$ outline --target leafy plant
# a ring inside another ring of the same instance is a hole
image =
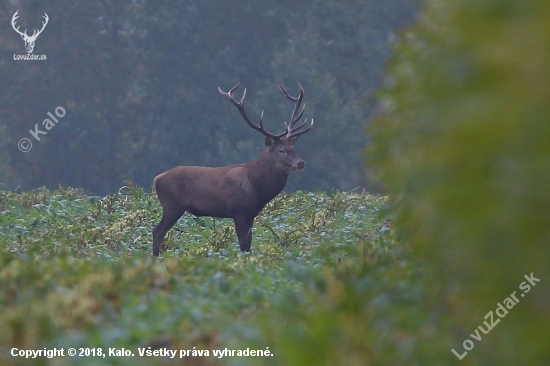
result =
[[[257,219],[252,253],[239,252],[232,221],[184,215],[167,237],[168,251],[156,260],[152,256],[152,228],[159,222],[162,211],[156,197],[129,182],[116,193],[103,197],[89,196],[83,191],[61,188],[53,191],[42,189],[19,194],[0,190],[0,328],[0,344],[3,350],[15,347],[23,349],[98,347],[124,347],[137,353],[137,347],[181,349],[245,349],[255,344],[264,349],[269,346],[278,362],[286,362],[279,344],[267,336],[259,319],[270,313],[274,320],[284,316],[289,300],[304,305],[303,312],[314,305],[309,298],[318,291],[322,296],[337,296],[334,283],[351,277],[373,260],[374,253],[389,253],[384,245],[394,248],[397,243],[382,244],[380,229],[388,219],[382,214],[386,198],[365,194],[337,192],[282,194],[270,203]],[[221,360],[211,357],[188,361],[203,365],[242,363],[245,359],[229,357]],[[56,364],[96,364],[98,359],[82,357],[55,359]],[[132,357],[132,365],[168,364],[165,359]],[[0,356],[1,364],[14,365],[23,361],[2,351]],[[102,364],[127,364],[128,359],[107,357],[101,360]],[[45,364],[45,358],[24,359],[25,364]],[[367,247],[362,241],[370,237]],[[289,313],[289,320],[297,315]]]

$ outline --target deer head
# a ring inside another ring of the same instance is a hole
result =
[[[19,16],[18,15],[18,11],[16,11],[12,18],[11,23],[14,30],[19,34],[20,34],[25,43],[25,47],[28,54],[32,53],[34,48],[35,42],[37,38],[45,28],[47,24],[49,19],[46,12],[44,16],[45,22],[42,22],[42,29],[38,30],[34,30],[32,35],[30,37],[26,33],[27,29],[23,32],[19,31],[19,25],[16,29],[16,20]]]

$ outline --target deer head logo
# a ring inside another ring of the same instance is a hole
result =
[[[18,15],[18,11],[16,11],[12,18],[11,24],[14,30],[19,34],[20,34],[25,43],[25,47],[28,54],[32,53],[34,48],[36,39],[41,33],[47,25],[49,19],[46,13],[43,17],[45,20],[45,22],[42,22],[42,29],[38,31],[39,30],[34,30],[32,35],[30,36],[27,35],[26,30],[23,32],[19,31],[19,25],[16,29],[16,20],[19,16]]]

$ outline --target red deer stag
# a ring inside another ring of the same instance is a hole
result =
[[[250,251],[252,235],[252,227],[255,218],[267,203],[284,189],[289,173],[294,170],[302,170],[306,163],[295,153],[293,145],[300,136],[312,129],[313,121],[304,129],[307,119],[297,127],[298,122],[302,116],[305,106],[300,110],[304,92],[301,84],[299,97],[290,96],[281,83],[280,88],[284,96],[295,104],[290,121],[284,133],[274,134],[264,129],[263,122],[263,110],[257,126],[248,117],[244,108],[246,88],[240,101],[236,100],[233,94],[239,83],[226,92],[218,88],[220,93],[228,98],[237,108],[248,125],[266,136],[265,140],[266,148],[258,159],[253,162],[222,167],[178,166],[155,177],[153,184],[163,209],[162,221],[153,229],[153,253],[156,257],[164,248],[163,242],[166,233],[186,211],[196,216],[208,216],[233,219],[241,251]]]

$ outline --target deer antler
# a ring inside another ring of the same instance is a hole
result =
[[[241,83],[237,83],[236,85],[227,92],[223,92],[221,88],[218,87],[219,92],[230,100],[232,104],[236,106],[242,116],[249,126],[275,141],[279,140],[285,133],[278,135],[276,135],[266,130],[263,126],[263,110],[260,117],[259,127],[252,122],[251,122],[246,113],[244,107],[244,102],[246,95],[246,87],[244,90],[243,95],[240,101],[238,101],[234,98],[233,93],[238,87]]]
[[[304,129],[306,130],[299,131],[304,127],[307,122],[307,117],[304,121],[299,127],[295,127],[297,123],[301,118],[304,112],[305,108],[305,103],[303,106],[300,112],[299,112],[302,101],[304,94],[304,90],[301,84],[298,82],[300,93],[298,97],[291,97],[285,89],[282,83],[280,84],[280,88],[285,97],[295,103],[290,122],[287,126],[285,121],[286,131],[285,138],[293,142],[295,142],[299,136],[307,132],[312,128],[313,124],[313,118],[308,128]]]
[[[313,119],[310,125],[305,130],[301,130],[307,122],[307,118],[300,126],[296,127],[297,122],[299,121],[303,114],[305,109],[305,103],[300,112],[301,103],[304,95],[304,89],[299,82],[300,92],[299,97],[294,97],[290,96],[281,83],[280,88],[286,98],[296,103],[288,126],[285,121],[285,127],[286,131],[280,134],[274,134],[266,130],[263,126],[263,110],[260,117],[259,126],[258,126],[251,122],[246,113],[244,107],[244,102],[246,95],[246,87],[244,90],[243,95],[239,101],[234,98],[233,93],[241,83],[238,83],[227,92],[223,92],[220,87],[218,89],[220,93],[228,98],[238,109],[248,125],[275,141],[277,141],[284,137],[292,143],[296,141],[298,137],[311,129],[313,125]]]

